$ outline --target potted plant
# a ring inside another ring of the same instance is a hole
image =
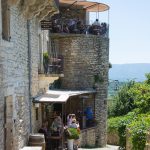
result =
[[[67,140],[68,150],[73,150],[74,145],[74,141],[75,139],[79,139],[79,133],[77,128],[67,128]]]
[[[48,72],[48,67],[49,59],[48,52],[44,52],[43,55],[43,59],[44,73],[47,74]]]

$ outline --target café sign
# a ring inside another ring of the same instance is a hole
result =
[[[41,22],[41,29],[44,30],[50,30],[52,27],[52,22],[51,21],[43,20]]]

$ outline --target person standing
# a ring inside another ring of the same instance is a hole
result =
[[[100,23],[98,19],[96,19],[92,25],[99,26],[100,26]]]

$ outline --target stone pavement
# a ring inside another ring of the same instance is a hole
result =
[[[79,148],[79,150],[119,150],[119,146],[116,146],[108,145],[104,148],[95,148],[91,149],[83,148]]]

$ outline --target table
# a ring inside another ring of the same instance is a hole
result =
[[[60,146],[60,149],[63,149],[63,141],[62,136],[51,136],[47,138],[50,139],[51,143],[51,150],[54,150],[55,148],[59,149]]]

